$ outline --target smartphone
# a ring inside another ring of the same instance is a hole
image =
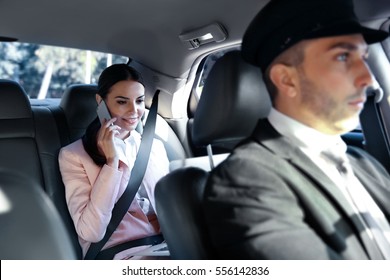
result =
[[[97,108],[97,114],[102,125],[105,121],[107,121],[111,119],[111,116],[107,107],[107,106],[103,99],[99,104]]]

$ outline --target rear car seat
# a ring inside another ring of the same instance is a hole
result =
[[[37,145],[42,166],[44,186],[45,190],[59,211],[71,238],[72,244],[76,253],[78,258],[82,258],[81,249],[78,241],[78,237],[68,210],[65,198],[65,189],[59,169],[58,156],[59,150],[64,146],[73,142],[82,137],[89,123],[97,117],[96,110],[97,106],[95,96],[97,89],[96,85],[76,84],[70,86],[65,92],[60,102],[59,106],[52,105],[48,106],[34,106],[33,110],[35,121]],[[183,147],[175,134],[171,128],[161,116],[158,116],[156,127],[156,137],[162,140],[165,145],[169,160],[175,160],[186,157]]]
[[[38,192],[44,191],[44,196],[48,196],[58,210],[66,229],[63,233],[70,241],[71,245],[68,246],[74,254],[68,258],[81,258],[81,251],[72,220],[69,214],[65,199],[65,191],[58,165],[58,155],[60,148],[80,138],[89,124],[96,116],[96,103],[95,99],[96,85],[73,85],[68,88],[63,97],[59,106],[54,105],[44,106],[31,106],[27,96],[23,89],[17,83],[9,81],[1,81],[0,88],[3,100],[0,104],[0,151],[1,155],[0,164],[0,171],[13,175],[17,178],[26,179],[29,185],[36,186]],[[176,160],[186,157],[186,152],[174,131],[162,117],[158,116],[156,127],[156,137],[162,140],[165,145],[169,160]],[[57,229],[64,229],[63,224]],[[66,239],[62,244],[68,244]]]
[[[59,151],[64,144],[69,143],[69,133],[66,129],[65,132],[58,127],[59,124],[53,116],[53,110],[58,110],[58,108],[54,108],[42,106],[33,106],[32,109],[34,117],[35,123],[36,134],[35,138],[41,163],[45,191],[58,210],[71,239],[72,245],[76,253],[78,258],[82,258],[81,248],[79,244],[78,237],[74,227],[73,221],[70,216],[65,198],[65,189],[59,169],[58,157]]]
[[[97,117],[96,110],[97,106],[95,96],[97,89],[97,85],[77,84],[68,87],[61,100],[59,106],[52,105],[48,106],[34,106],[33,110],[35,121],[37,145],[42,166],[44,186],[45,190],[59,211],[71,238],[72,243],[78,259],[82,256],[77,234],[74,227],[73,221],[70,216],[65,199],[65,189],[59,169],[58,156],[59,150],[64,146],[73,142],[82,137],[90,122]],[[174,160],[185,157],[184,149],[173,131],[163,118],[159,116],[156,125],[156,137],[162,140],[165,145],[169,159]]]
[[[51,108],[56,117],[61,134],[63,145],[68,144],[82,137],[88,125],[97,117],[96,110],[97,105],[95,95],[97,92],[97,85],[90,85],[78,84],[76,85],[71,85],[64,93],[60,103],[59,108]],[[167,152],[168,158],[171,161],[185,158],[187,155],[184,148],[176,134],[166,121],[159,115],[157,116],[156,131],[156,138],[160,139],[163,143]],[[149,110],[146,108],[144,120],[145,121]],[[137,131],[142,132],[142,127],[138,127]]]
[[[0,186],[3,199],[9,202],[10,208],[0,212],[0,259],[32,259],[36,258],[47,259],[76,259],[76,253],[73,249],[70,238],[57,211],[45,192],[46,186],[46,179],[40,152],[36,133],[34,117],[29,100],[24,90],[15,82],[7,80],[0,80]],[[47,127],[49,138],[57,133],[55,125],[53,130]]]

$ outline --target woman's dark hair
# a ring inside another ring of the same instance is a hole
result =
[[[144,85],[142,78],[139,72],[126,64],[114,64],[104,69],[99,78],[98,83],[98,94],[105,100],[110,91],[112,86],[117,83],[121,81],[125,81],[129,80],[138,82]]]
[[[139,72],[126,64],[115,64],[110,66],[103,70],[99,78],[98,83],[98,94],[105,100],[113,85],[121,81],[135,81],[140,83],[144,85],[142,78]],[[83,145],[86,151],[97,165],[101,166],[106,163],[106,158],[100,154],[97,145],[97,133],[101,126],[99,118],[97,118],[91,122],[87,128],[85,133],[82,139]]]

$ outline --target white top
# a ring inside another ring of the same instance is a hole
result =
[[[323,151],[330,149],[336,146],[340,150],[340,154],[346,153],[347,147],[339,135],[330,135],[324,134],[293,119],[272,108],[268,117],[269,121],[276,130],[282,135],[288,138],[298,147],[338,186],[343,185],[343,180],[338,170],[333,162],[327,157],[323,155]]]

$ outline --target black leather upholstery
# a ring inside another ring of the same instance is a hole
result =
[[[67,232],[52,202],[46,195],[40,186],[31,181],[29,177],[7,172],[0,171],[0,223],[2,226],[0,232],[0,259],[5,260],[25,260],[38,259],[47,260],[52,259],[56,260],[61,259],[75,259],[76,256],[68,237]]]
[[[201,202],[203,194],[207,172],[198,168],[187,168],[185,169],[179,169],[174,171],[167,176],[161,179],[156,190],[155,194],[158,199],[158,215],[163,233],[169,247],[172,259],[212,259],[213,257],[208,240],[203,217],[201,210]]]
[[[1,176],[0,187],[11,202],[12,207],[9,212],[0,214],[0,223],[2,227],[0,241],[2,258],[29,258],[40,257],[60,259],[64,258],[71,259],[76,258],[67,232],[64,228],[63,222],[59,217],[58,213],[44,191],[46,181],[44,177],[43,164],[36,135],[35,119],[31,109],[29,100],[24,90],[17,83],[6,80],[0,80],[0,168]],[[48,127],[44,127],[49,131],[56,133]],[[49,133],[48,137],[53,137]]]
[[[20,138],[27,137],[29,138],[34,137],[34,131],[32,113],[27,95],[21,87],[15,82],[7,80],[0,80],[0,96],[1,100],[0,105],[0,138],[10,138],[15,137]]]
[[[0,103],[0,119],[3,120],[11,119],[13,120],[28,119],[32,119],[32,114],[30,106],[28,97],[24,91],[20,86],[20,85],[15,82],[8,80],[0,80],[0,92],[2,100]]]
[[[226,54],[217,61],[210,72],[203,89],[202,94],[194,118],[192,135],[194,144],[199,146],[216,145],[221,144],[233,146],[243,138],[251,133],[256,124],[258,119],[267,116],[271,107],[271,103],[266,89],[261,77],[261,73],[260,69],[245,62],[241,59],[241,55],[239,51],[233,51]]]
[[[69,141],[72,142],[82,137],[86,129],[91,122],[97,117],[96,110],[97,104],[95,96],[97,92],[97,85],[77,84],[68,87],[64,93],[61,99],[60,105],[65,115],[66,120],[68,127],[69,137]]]
[[[271,103],[267,92],[261,78],[261,73],[259,69],[245,63],[242,59],[239,51],[233,51],[220,58],[211,70],[205,84],[197,110],[194,117],[193,132],[194,142],[198,145],[206,146],[212,144],[224,145],[230,149],[245,137],[250,135],[258,119],[267,116],[271,107]],[[173,259],[214,259],[213,249],[209,242],[207,230],[204,221],[204,214],[201,207],[204,187],[207,179],[209,166],[209,158],[205,157],[186,159],[186,164],[178,163],[190,167],[180,168],[175,170],[160,180],[157,184],[155,193],[157,211],[162,231],[165,237]],[[172,161],[171,165],[177,163]],[[220,157],[225,155],[216,155]]]
[[[30,178],[30,182],[34,185],[41,185],[43,184],[38,153],[35,143],[35,131],[32,113],[27,95],[21,87],[15,82],[4,80],[0,80],[0,168],[3,172],[12,173],[18,176]]]
[[[53,109],[38,106],[39,107],[33,107],[33,113],[35,122],[36,136],[35,138],[38,149],[41,165],[44,183],[44,189],[46,193],[52,201],[58,210],[68,232],[75,252],[78,258],[82,258],[81,248],[79,244],[78,237],[65,200],[65,189],[60,172],[58,158],[59,151],[62,146],[69,143],[69,131],[65,129],[66,127],[66,123],[61,125],[53,116]],[[66,140],[61,139],[61,135],[66,135]],[[61,119],[65,120],[64,115]],[[61,127],[63,127],[61,133],[60,132]],[[59,114],[63,111],[59,110]]]

